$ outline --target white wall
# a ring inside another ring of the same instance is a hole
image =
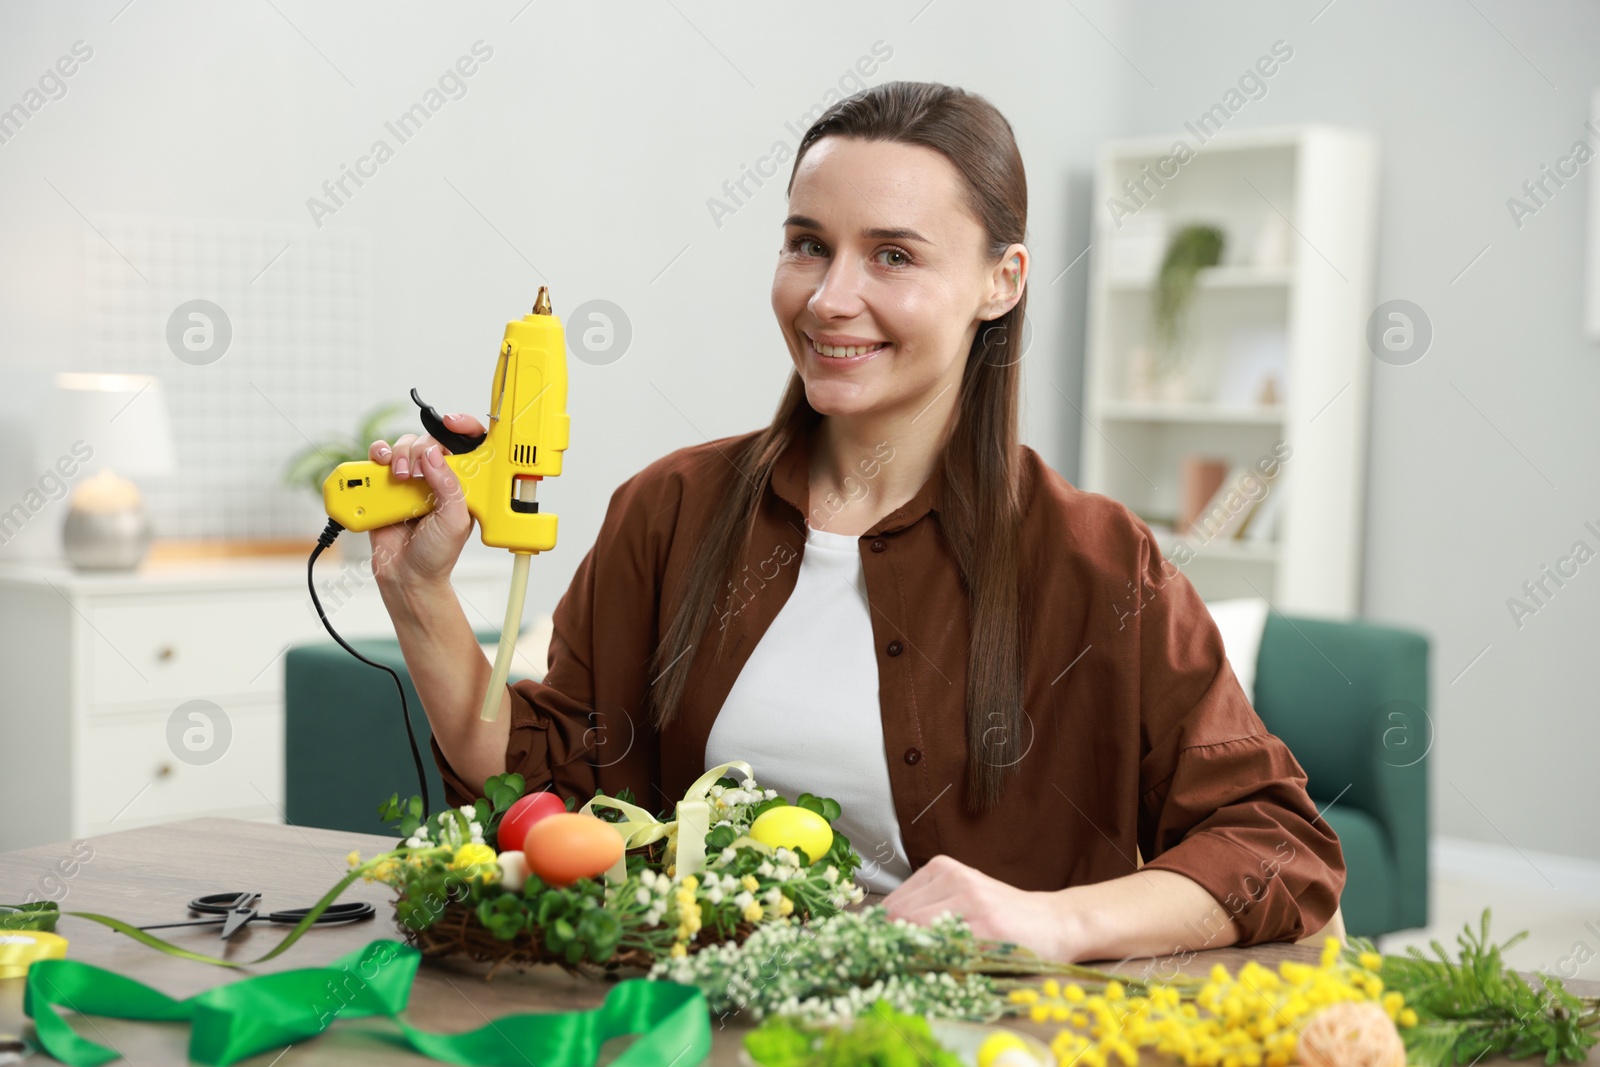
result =
[[[1600,346],[1581,335],[1588,172],[1559,190],[1518,228],[1506,202],[1579,140],[1600,75],[1600,9],[1592,3],[1416,0],[1401,5],[1358,0],[1293,3],[1131,4],[1120,20],[1102,24],[1126,57],[1115,69],[1120,131],[1129,135],[1175,131],[1215,102],[1276,39],[1286,40],[1296,52],[1228,128],[1305,121],[1347,122],[1379,133],[1382,158],[1376,300],[1407,299],[1423,307],[1436,331],[1430,351],[1414,365],[1373,364],[1364,614],[1417,628],[1432,639],[1433,797],[1438,834],[1600,859],[1594,763],[1600,748],[1595,639],[1600,633],[1600,561],[1586,565],[1519,628],[1506,602],[1581,539],[1599,551],[1600,505],[1595,399],[1600,382]]]

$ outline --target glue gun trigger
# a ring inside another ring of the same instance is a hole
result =
[[[421,421],[428,434],[441,443],[453,454],[459,455],[473,451],[486,440],[487,434],[465,435],[448,429],[434,408],[422,400],[416,388],[410,390],[411,399],[419,406]]]

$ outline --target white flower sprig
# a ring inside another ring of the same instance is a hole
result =
[[[484,844],[484,830],[472,805],[464,805],[457,809],[445,809],[417,827],[411,836],[405,840],[404,847],[411,848],[446,847],[455,850],[468,843]]]
[[[661,924],[671,905],[675,881],[664,874],[649,868],[645,868],[625,882],[607,887],[606,894],[608,905],[626,901],[643,909],[642,917],[645,923],[652,926]]]
[[[848,912],[804,924],[785,919],[762,924],[743,943],[709,946],[692,955],[659,961],[649,976],[694,986],[703,992],[714,1015],[749,1009],[753,1021],[772,1014],[834,1024],[865,1011],[880,998],[901,1012],[991,1021],[1002,1016],[1006,1007],[989,976],[968,972],[984,954],[965,921],[946,913],[926,927],[887,917],[887,910],[879,904],[859,912]]]

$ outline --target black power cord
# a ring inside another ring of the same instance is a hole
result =
[[[320,603],[313,576],[315,563],[319,555],[330,546],[344,528],[339,522],[330,518],[311,553],[308,565],[308,584],[312,601],[324,625],[335,641],[360,661],[388,672],[394,681],[401,700],[402,716],[414,761],[423,805],[423,821],[431,814],[429,792],[420,751],[410,718],[403,685],[395,671],[387,665],[375,662],[361,655],[334,630]]]

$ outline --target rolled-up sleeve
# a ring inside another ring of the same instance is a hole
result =
[[[1221,636],[1202,599],[1182,572],[1161,554],[1146,529],[1139,568],[1149,591],[1137,615],[1141,673],[1141,735],[1139,839],[1145,869],[1164,869],[1187,876],[1208,891],[1242,930],[1238,946],[1299,939],[1324,927],[1336,911],[1347,873],[1338,838],[1307,793],[1305,772],[1284,743],[1264,727],[1227,662]]]
[[[582,790],[588,774],[588,761],[592,737],[592,707],[551,683],[524,679],[509,684],[511,730],[507,749],[505,771],[523,774],[528,792],[542,790],[559,779],[567,788]],[[447,803],[453,807],[469,803],[482,793],[459,775],[446,759],[436,740],[431,740],[432,753],[445,785]],[[554,647],[557,639],[553,634],[549,661],[552,666],[566,654]],[[588,781],[587,793],[593,794],[593,780]]]
[[[660,516],[660,507],[649,493],[654,464],[623,482],[613,493],[595,543],[580,562],[568,588],[551,614],[553,625],[544,680],[522,679],[510,684],[510,727],[505,770],[522,774],[529,792],[551,787],[561,796],[584,800],[593,795],[597,786],[594,756],[602,731],[596,729],[595,707],[603,701],[595,682],[604,664],[635,660],[649,636],[635,632],[654,618],[659,546],[650,528],[651,517]],[[480,791],[457,774],[435,742],[431,746],[452,806],[469,803]]]

